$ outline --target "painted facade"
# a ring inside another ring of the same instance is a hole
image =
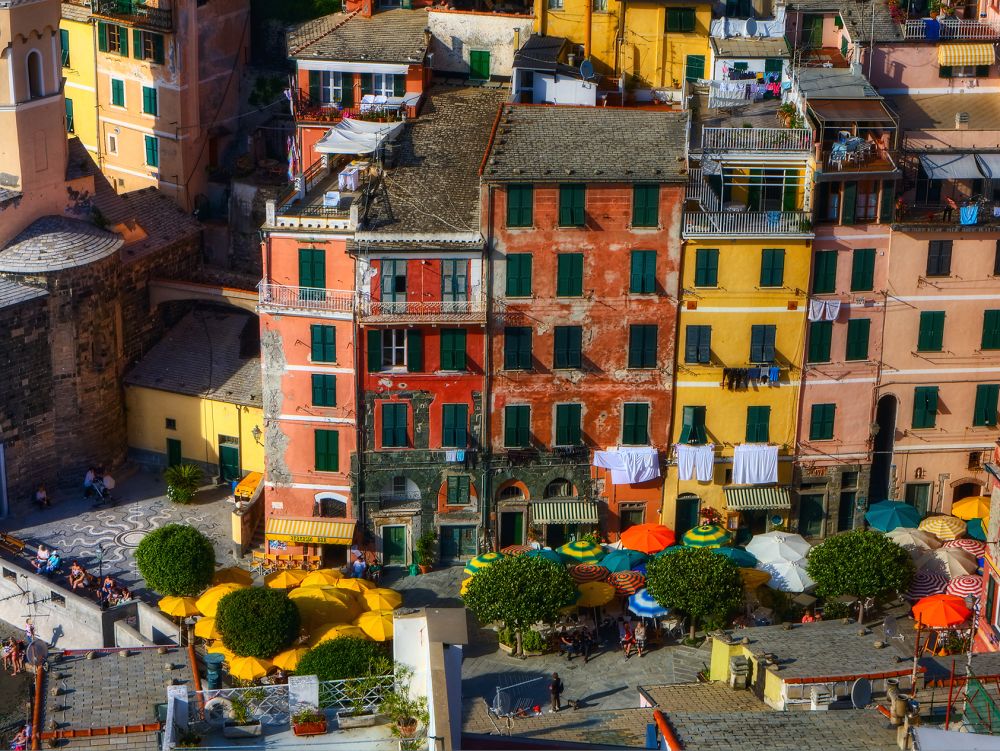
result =
[[[65,79],[66,119],[66,129],[68,137],[78,137],[87,150],[96,156],[98,152],[98,120],[96,59],[92,18],[89,4],[62,3],[62,17],[60,23],[60,35],[62,74]]]

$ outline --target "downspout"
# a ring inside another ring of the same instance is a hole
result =
[[[491,395],[492,353],[492,342],[493,302],[491,272],[491,258],[493,246],[494,222],[494,185],[487,186],[487,234],[484,252],[483,283],[486,296],[486,313],[484,345],[484,377],[482,434],[480,445],[484,449],[482,453],[483,479],[483,497],[484,531],[487,540],[491,540],[493,550],[499,550],[499,539],[495,533],[497,526],[490,523],[490,515],[492,506],[492,438],[491,425],[492,403]]]
[[[354,298],[354,317],[351,328],[354,357],[355,387],[355,454],[357,458],[357,472],[354,484],[357,490],[356,497],[358,503],[357,516],[362,528],[364,537],[368,537],[367,518],[367,494],[364,479],[364,415],[365,417],[363,379],[367,378],[367,370],[362,369],[365,363],[360,353],[359,340],[359,311],[360,297],[358,293],[358,257],[354,256],[355,269]],[[408,551],[404,550],[404,563]],[[382,560],[383,567],[386,560]]]
[[[540,35],[544,36],[546,33],[546,28],[547,24],[545,0],[535,0],[534,5],[534,13],[537,23],[537,30]]]
[[[592,28],[593,0],[585,0],[584,5],[584,59],[589,59],[591,55],[592,39]]]
[[[614,74],[624,77],[624,69],[623,54],[625,23],[627,12],[627,5],[626,0],[620,0],[618,24],[615,47]]]

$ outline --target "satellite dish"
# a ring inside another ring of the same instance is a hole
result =
[[[25,651],[25,659],[27,663],[35,667],[39,667],[43,665],[47,659],[48,645],[39,639],[34,639],[27,647]]]
[[[594,77],[594,67],[592,63],[589,59],[584,59],[579,66],[579,71],[582,78],[586,81]]]
[[[744,30],[744,36],[748,37],[752,37],[756,35],[757,31],[757,25],[755,20],[751,18],[746,20]]]
[[[855,709],[864,709],[871,703],[872,697],[872,685],[869,679],[865,678],[859,678],[853,683],[850,694],[852,703]]]

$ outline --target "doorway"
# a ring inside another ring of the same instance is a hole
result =
[[[824,507],[824,494],[805,494],[800,496],[799,503],[799,524],[798,533],[805,537],[819,537],[823,534]]]
[[[905,502],[915,508],[921,517],[926,516],[929,510],[931,485],[930,483],[908,483],[905,488]]]
[[[700,525],[699,517],[700,507],[700,498],[693,494],[683,494],[678,497],[676,503],[675,526],[675,532],[678,539],[682,537],[684,533]]]
[[[963,482],[956,486],[953,491],[953,497],[952,502],[954,503],[966,498],[977,496],[981,495],[982,488],[981,484],[974,482]]]
[[[381,527],[382,537],[382,546],[383,562],[385,566],[406,565],[406,527],[403,525],[394,525]]]
[[[237,481],[241,478],[240,455],[239,445],[237,440],[230,437],[219,436],[219,467],[220,481],[226,483]]]
[[[440,527],[440,552],[442,563],[471,558],[476,555],[476,527],[472,525],[448,525]]]
[[[182,463],[182,452],[181,441],[176,439],[168,438],[166,441],[166,448],[167,466],[170,467],[178,465]]]
[[[500,547],[502,548],[513,545],[524,545],[524,512],[520,511],[505,511],[500,513]]]
[[[488,80],[490,77],[490,52],[482,50],[470,50],[470,74],[469,76],[471,80]]]
[[[875,424],[877,428],[873,444],[874,452],[872,464],[869,494],[869,503],[875,503],[889,499],[890,477],[893,455],[898,402],[895,396],[885,395],[878,399],[876,410],[876,419]]]

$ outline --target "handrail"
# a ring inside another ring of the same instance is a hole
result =
[[[945,18],[938,21],[938,39],[992,40],[1000,38],[1000,23],[970,19]],[[906,20],[904,31],[904,38],[910,40],[927,38],[926,33],[927,25],[924,19]]]
[[[162,7],[132,0],[95,0],[93,8],[95,15],[111,17],[128,21],[136,25],[145,26],[164,31],[170,31],[173,27],[173,16],[171,7]]]
[[[329,312],[353,313],[355,296],[351,291],[291,286],[268,283],[262,283],[260,287],[259,300],[261,307],[302,309]]]
[[[711,211],[707,212],[685,212],[683,234],[688,235],[718,236],[731,235],[738,236],[777,235],[811,236],[812,230],[809,214],[802,211]]]
[[[702,150],[776,151],[812,151],[812,130],[803,128],[754,128],[702,127]]]

